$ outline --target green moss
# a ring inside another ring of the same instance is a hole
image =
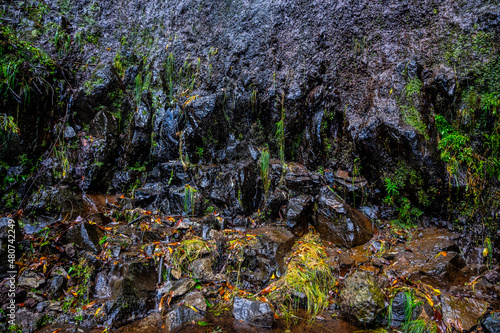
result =
[[[415,106],[411,105],[404,105],[400,107],[400,108],[403,119],[406,123],[415,129],[428,140],[430,139],[427,133],[427,126],[423,121],[421,116]]]

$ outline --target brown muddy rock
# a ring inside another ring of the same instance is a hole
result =
[[[435,228],[431,228],[415,232],[416,236],[406,246],[398,245],[390,250],[397,253],[394,260],[390,266],[385,269],[388,275],[403,276],[413,281],[419,280],[436,287],[445,287],[456,282],[462,281],[465,277],[462,268],[465,267],[465,261],[462,255],[458,252],[460,250],[456,242],[458,235],[449,231]]]
[[[384,295],[380,289],[374,277],[369,273],[361,271],[357,271],[343,282],[340,294],[340,306],[342,315],[354,324],[365,327],[371,324],[375,321],[376,317],[384,307]]]
[[[160,312],[156,312],[151,314],[143,319],[137,322],[132,323],[116,330],[117,333],[131,333],[152,332],[161,332],[161,326],[162,320]]]
[[[370,240],[373,235],[372,223],[364,214],[348,205],[335,195],[327,187],[322,187],[320,195],[317,200],[317,204],[318,208],[316,212],[313,224],[316,229],[320,234],[322,239],[333,244],[350,248],[364,244]]]
[[[445,229],[431,228],[427,228],[415,233],[414,236],[407,246],[409,251],[421,253],[425,255],[435,255],[440,252],[447,251],[460,252],[457,242],[460,237],[458,233],[451,232]]]
[[[312,214],[311,197],[308,195],[300,195],[300,196],[291,198],[288,203],[287,207],[286,222],[287,227],[293,232],[293,234],[299,237],[303,236],[308,230],[309,221],[312,219]]]
[[[441,294],[441,304],[443,317],[443,321],[448,327],[453,328],[459,331],[468,331],[476,325],[487,309],[489,303],[471,298],[459,298],[446,294]]]
[[[431,258],[420,270],[423,275],[421,278],[422,282],[435,286],[445,286],[456,281],[464,278],[464,275],[460,269],[465,266],[465,262],[461,254],[454,252],[447,252],[446,256],[441,255],[435,258]]]

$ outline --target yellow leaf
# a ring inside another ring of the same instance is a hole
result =
[[[489,252],[488,248],[484,248],[483,251],[483,257],[487,257],[489,253]]]
[[[392,94],[393,89],[391,87],[390,94]]]
[[[199,311],[193,306],[188,304],[184,304],[184,306],[189,308],[198,313]]]
[[[102,308],[98,308],[96,311],[94,316],[97,316],[102,310]]]

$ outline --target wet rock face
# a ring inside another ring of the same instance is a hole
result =
[[[437,287],[445,287],[463,278],[464,274],[461,269],[465,267],[465,261],[457,244],[458,234],[441,229],[430,228],[420,232],[405,246],[399,246],[394,249],[397,253],[392,264],[386,268],[386,272],[392,276],[394,272],[401,274],[412,280],[419,280]]]
[[[366,243],[373,236],[372,223],[364,214],[348,205],[331,192],[327,187],[321,189],[320,195],[317,200],[317,209],[314,222],[313,222],[316,229],[320,234],[323,240],[330,242],[336,245],[343,246],[350,248]]]
[[[486,316],[483,321],[482,323],[482,327],[489,333],[500,333],[500,313],[496,312],[497,313],[492,313]]]
[[[376,317],[384,307],[384,296],[373,276],[366,272],[358,271],[346,279],[343,284],[340,295],[340,305],[342,314],[356,325],[363,326],[369,325],[375,321]]]
[[[295,235],[299,237],[305,234],[308,230],[309,221],[311,221],[312,217],[312,206],[311,197],[308,195],[302,195],[290,199],[287,206],[286,225]]]
[[[192,292],[184,297],[182,305],[178,305],[171,311],[165,316],[165,327],[168,333],[174,331],[184,324],[185,324],[194,320],[200,320],[204,318],[203,314],[206,310],[207,306],[204,298],[201,292]]]
[[[86,222],[81,222],[74,226],[69,229],[66,234],[64,238],[66,243],[74,244],[81,248],[82,248],[95,254],[99,253],[101,249],[99,242],[104,235],[104,234],[100,228],[97,225]]]
[[[478,323],[478,319],[484,314],[488,306],[487,302],[477,300],[470,298],[458,298],[444,293],[441,297],[443,320],[449,327],[453,327],[459,331],[468,331]]]
[[[255,161],[249,159],[238,162],[216,167],[207,167],[200,169],[196,177],[197,183],[204,196],[209,198],[211,202],[222,209],[226,215],[235,216],[239,214],[249,215],[258,209],[262,199],[262,190],[257,180],[258,176],[258,167]]]
[[[26,208],[26,214],[34,216],[43,215],[47,215],[62,219],[67,218],[67,220],[75,219],[78,216],[84,214],[85,208],[81,191],[75,191],[68,186],[59,186],[52,188],[48,188],[39,192],[34,194],[30,199],[29,203]]]
[[[233,315],[236,320],[242,320],[249,324],[254,326],[261,327],[271,328],[274,318],[274,314],[273,312],[267,303],[249,300],[239,297],[235,297],[233,307]]]

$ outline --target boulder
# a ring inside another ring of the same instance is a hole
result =
[[[271,282],[272,274],[283,273],[285,268],[283,258],[293,244],[294,240],[293,234],[284,228],[273,229],[264,227],[250,231],[258,237],[247,246],[243,247],[242,262],[238,262],[238,258],[234,258],[228,263],[233,267],[239,267],[240,271],[239,277],[241,285],[241,288],[249,291],[256,292],[263,289]],[[232,282],[236,283],[239,275],[234,272],[229,277]]]
[[[384,296],[375,279],[371,274],[363,271],[358,271],[344,281],[340,295],[340,303],[341,313],[350,321],[354,324],[360,326],[365,327],[371,324],[375,321],[376,317],[384,307]]]
[[[165,316],[165,327],[167,332],[171,332],[183,325],[194,320],[199,320],[203,319],[206,309],[206,303],[204,298],[200,292],[192,292],[184,297],[182,304],[178,305],[171,311]]]
[[[392,310],[390,318],[388,318],[391,327],[400,327],[405,323],[406,319],[406,310],[408,306],[408,298],[404,292],[398,292],[392,300]],[[417,319],[422,309],[422,305],[417,305],[413,310],[410,320],[414,320]]]
[[[239,297],[235,297],[233,307],[233,315],[236,320],[242,320],[251,325],[259,327],[271,328],[273,323],[274,318],[274,314],[270,307],[267,303],[245,299]]]
[[[286,220],[286,225],[296,236],[300,237],[307,233],[308,229],[308,225],[312,215],[311,202],[311,197],[308,195],[300,195],[300,196],[291,198],[288,203],[287,209]]]
[[[24,270],[18,279],[18,286],[25,288],[29,290],[36,289],[43,285],[46,281],[42,275],[32,271]]]
[[[64,237],[64,241],[67,243],[73,244],[93,253],[98,254],[101,250],[101,246],[99,243],[100,240],[104,235],[103,231],[95,224],[91,224],[87,222],[81,222],[69,228],[67,232]]]
[[[333,193],[326,187],[323,187],[317,200],[317,209],[313,225],[320,234],[323,240],[327,241],[339,246],[343,246],[350,248],[361,245],[369,241],[373,235],[372,222],[364,214],[348,205]]]
[[[470,298],[459,298],[446,294],[441,294],[441,304],[443,317],[443,321],[450,329],[454,328],[459,331],[468,331],[474,327],[479,321],[481,316],[484,314],[488,307],[488,303],[486,302]]]

